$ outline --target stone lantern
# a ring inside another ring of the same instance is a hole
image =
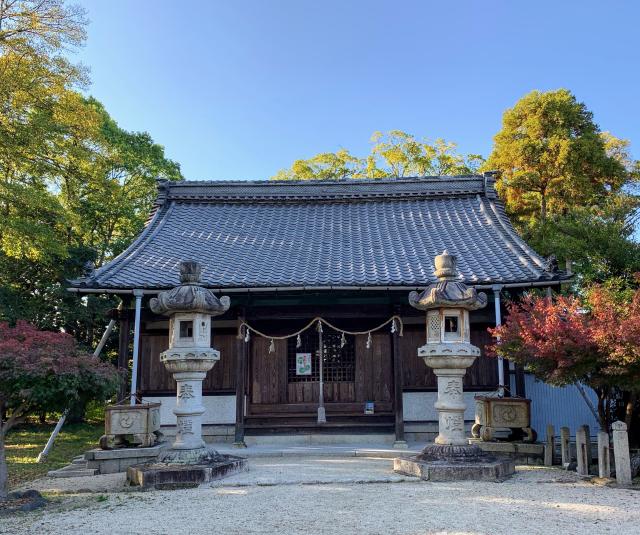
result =
[[[150,301],[151,310],[155,313],[169,316],[169,349],[160,354],[160,358],[177,383],[176,407],[173,411],[177,418],[176,439],[172,446],[174,450],[196,450],[205,446],[202,436],[202,415],[206,411],[202,403],[202,383],[207,373],[221,357],[219,351],[211,348],[211,317],[223,314],[229,307],[229,297],[225,296],[219,299],[209,290],[200,285],[201,267],[197,262],[185,261],[180,264],[180,285],[159,295]]]
[[[480,349],[470,343],[470,331],[469,312],[487,306],[487,296],[467,286],[459,280],[456,264],[457,258],[446,251],[435,257],[435,275],[439,280],[420,293],[414,291],[409,294],[409,304],[417,309],[426,311],[426,344],[418,349],[418,357],[422,358],[427,366],[432,368],[437,378],[438,396],[435,405],[438,415],[438,434],[433,444],[428,444],[418,456],[408,459],[395,459],[393,468],[399,472],[434,480],[477,479],[499,479],[514,472],[513,462],[501,461],[487,455],[476,445],[471,445],[465,435],[464,424],[465,404],[463,394],[463,378],[467,370],[480,354]]]
[[[189,488],[196,484],[206,483],[246,469],[246,458],[221,454],[211,447],[206,447],[202,437],[202,416],[205,411],[202,401],[202,383],[207,373],[221,357],[219,351],[211,348],[211,317],[223,314],[230,308],[229,297],[217,298],[212,292],[201,285],[201,266],[195,261],[180,262],[180,285],[171,290],[160,293],[158,297],[150,300],[150,308],[154,313],[169,316],[169,349],[160,354],[160,358],[177,383],[177,402],[174,410],[177,420],[176,438],[171,448],[160,455],[157,461],[131,466],[127,470],[127,479],[130,484],[150,488],[162,489]]]
[[[413,292],[409,295],[409,303],[415,308],[426,311],[426,321],[427,343],[418,349],[418,356],[422,358],[427,366],[433,369],[438,382],[438,398],[435,405],[439,418],[439,434],[434,441],[438,445],[468,445],[464,430],[464,416],[465,404],[463,396],[463,377],[466,371],[480,354],[480,349],[470,343],[469,311],[485,307],[487,303],[487,296],[457,280],[456,257],[445,251],[440,255],[435,257],[435,274],[440,281],[431,285],[421,293]]]

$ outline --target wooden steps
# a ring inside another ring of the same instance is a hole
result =
[[[393,415],[381,415],[343,414],[327,414],[327,422],[323,424],[318,424],[316,414],[281,414],[250,416],[245,419],[245,431],[248,435],[255,434],[303,433],[323,433],[327,434],[348,432],[357,434],[393,432],[394,427]]]

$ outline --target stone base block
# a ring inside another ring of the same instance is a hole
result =
[[[87,451],[84,456],[87,462],[87,469],[96,469],[98,474],[108,474],[128,471],[128,467],[145,463],[157,461],[159,457],[168,447],[169,443],[161,443],[152,447],[142,448],[124,448],[105,450],[99,448]]]
[[[161,490],[169,490],[196,487],[204,483],[223,478],[248,469],[247,458],[225,455],[212,462],[199,464],[184,464],[180,465],[160,463],[154,463],[132,466],[127,469],[127,480],[130,485]]]
[[[475,480],[500,482],[505,480],[515,472],[514,462],[510,459],[500,459],[469,463],[439,461],[431,462],[420,461],[417,457],[394,459],[394,471],[401,474],[418,477],[423,480],[440,481]]]
[[[537,465],[542,463],[544,452],[544,445],[536,443],[510,442],[485,442],[479,439],[472,438],[468,440],[470,444],[479,446],[485,453],[498,457],[503,457],[510,458],[520,464],[530,464]]]

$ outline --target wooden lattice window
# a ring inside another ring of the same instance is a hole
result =
[[[323,339],[324,350],[323,355],[323,381],[328,382],[355,382],[355,344],[353,336],[345,335],[345,343],[342,347],[342,337],[341,333],[323,332]],[[296,337],[288,339],[288,382],[319,382],[319,356],[318,333],[314,330],[308,330],[301,334],[301,344],[298,348]],[[295,356],[299,353],[311,353],[312,366],[310,375],[297,375],[297,360]]]

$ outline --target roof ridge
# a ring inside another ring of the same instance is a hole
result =
[[[172,181],[165,179],[158,180],[169,187],[182,186],[200,186],[204,185],[219,186],[300,186],[302,187],[318,185],[335,185],[370,184],[390,184],[408,182],[432,182],[439,181],[444,182],[450,179],[460,179],[483,180],[483,174],[463,174],[461,175],[436,175],[401,177],[395,177],[391,176],[376,178],[371,178],[365,177],[338,179],[298,180],[278,180],[274,179],[260,180],[243,180],[239,179],[229,180],[220,179],[216,180],[190,180]]]
[[[158,180],[158,194],[156,204],[161,205],[170,200],[214,202],[298,202],[302,200],[323,202],[339,200],[346,201],[389,199],[403,199],[481,194],[490,197],[495,196],[494,180],[486,173],[482,175],[450,175],[419,177],[390,177],[383,179],[363,179],[296,181],[192,181],[171,182],[166,180]]]

